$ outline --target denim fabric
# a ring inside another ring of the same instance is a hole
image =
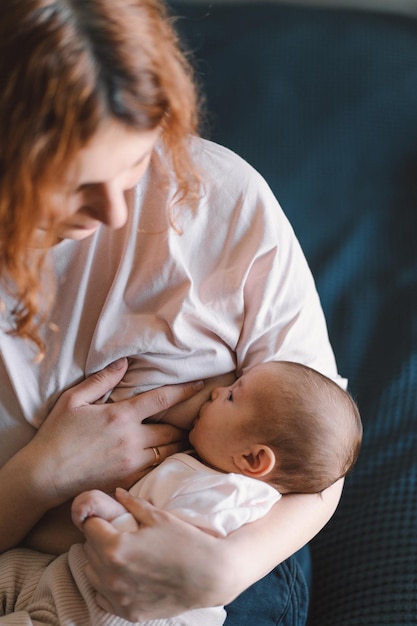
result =
[[[307,546],[276,568],[272,572],[252,586],[226,607],[227,615],[225,626],[305,626],[308,612],[308,583],[311,571],[309,550]]]

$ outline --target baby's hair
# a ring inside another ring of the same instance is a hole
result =
[[[256,404],[258,413],[255,421],[259,443],[267,444],[276,452],[277,462],[275,468],[265,479],[287,493],[319,493],[350,472],[357,459],[362,439],[362,425],[358,407],[348,392],[343,389],[334,381],[311,368],[295,362],[277,361],[269,364],[273,378],[266,378],[257,395]]]

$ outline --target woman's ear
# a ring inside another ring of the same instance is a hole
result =
[[[235,462],[242,474],[255,478],[259,478],[268,474],[274,469],[276,462],[276,457],[274,451],[268,446],[264,444],[253,444],[250,448],[236,458],[235,457]]]

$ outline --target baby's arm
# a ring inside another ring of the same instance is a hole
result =
[[[138,524],[133,516],[118,502],[110,496],[99,490],[90,490],[82,493],[74,499],[71,511],[73,523],[81,530],[84,522],[91,517],[98,517],[109,522],[120,531],[133,531],[138,529]]]

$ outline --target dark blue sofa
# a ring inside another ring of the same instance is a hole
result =
[[[293,224],[315,275],[341,373],[349,378],[351,392],[359,403],[364,425],[364,441],[358,465],[348,479],[340,507],[332,520],[312,543],[314,569],[310,626],[392,626],[417,624],[417,20],[367,12],[309,8],[287,4],[189,4],[172,1],[173,11],[184,17],[176,22],[192,54],[207,98],[208,121],[206,135],[240,153],[264,175]]]

